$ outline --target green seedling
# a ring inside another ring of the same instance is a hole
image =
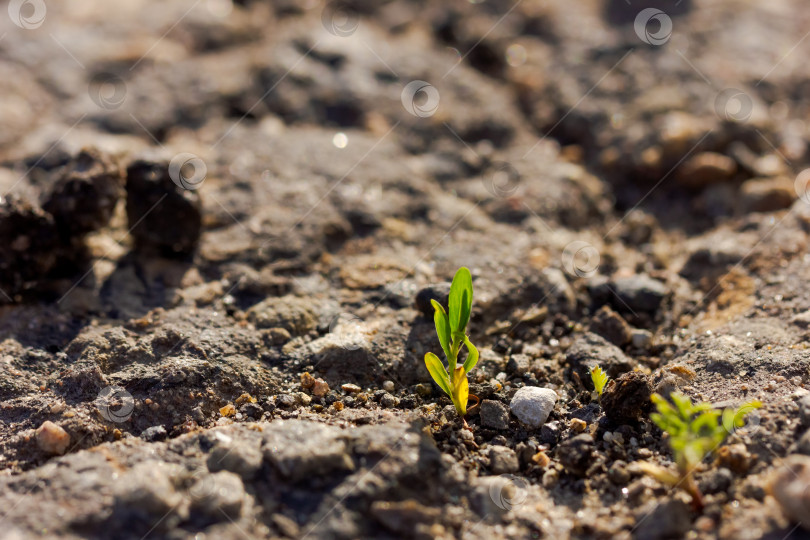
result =
[[[706,456],[712,454],[735,429],[744,426],[746,414],[762,406],[762,402],[754,401],[747,403],[736,409],[728,408],[721,412],[705,402],[693,404],[688,396],[675,392],[670,395],[672,403],[656,393],[651,398],[658,411],[649,416],[657,426],[667,433],[670,445],[675,461],[676,471],[645,462],[640,462],[643,471],[667,485],[684,489],[692,498],[693,505],[696,511],[702,510],[703,506],[702,496],[693,475],[694,472]]]
[[[472,278],[469,270],[462,266],[455,274],[449,294],[448,311],[436,300],[430,300],[434,310],[434,320],[437,334],[443,351],[447,359],[447,369],[438,356],[431,352],[426,353],[425,360],[427,368],[436,384],[450,397],[458,413],[462,418],[466,415],[469,392],[469,385],[466,374],[478,363],[479,354],[477,349],[470,341],[465,332],[470,317],[473,295]],[[462,366],[458,364],[458,357],[463,345],[467,347],[467,357]]]
[[[608,381],[608,376],[604,370],[598,365],[593,367],[590,371],[591,378],[597,395],[601,398],[605,387]]]

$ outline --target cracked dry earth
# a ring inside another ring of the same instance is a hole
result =
[[[810,81],[806,35],[810,14],[801,0],[639,2],[361,1],[343,10],[315,1],[29,2],[0,12],[0,290],[0,538],[504,538],[797,540],[810,537],[810,291],[810,198],[805,195]],[[695,473],[707,506],[697,514],[686,496],[643,475],[639,463],[673,464],[665,436],[650,422],[648,394],[677,391],[724,408],[758,398],[764,405]],[[470,389],[484,401],[463,426],[423,366],[424,353],[439,350],[428,300],[445,299],[453,272],[464,264],[473,272],[475,297],[469,334],[482,353]],[[509,405],[523,387],[551,388],[558,397],[548,418],[537,428],[520,423]],[[592,397],[589,368],[599,363],[617,382],[600,403]],[[646,26],[638,18],[644,7],[664,11]]]

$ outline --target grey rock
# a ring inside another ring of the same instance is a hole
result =
[[[265,433],[262,449],[264,456],[279,472],[283,476],[293,481],[299,481],[317,475],[324,475],[334,472],[353,470],[354,466],[348,454],[345,438],[340,430],[319,424],[296,420],[274,422],[274,428]]]
[[[523,423],[532,428],[537,428],[544,424],[550,414],[553,410],[557,399],[557,394],[552,390],[547,388],[533,387],[523,387],[516,392],[510,403],[510,408],[513,414]]]
[[[593,437],[588,434],[582,434],[561,442],[557,449],[557,456],[566,471],[577,476],[584,477],[588,469],[593,463],[592,456],[595,449]]]
[[[303,335],[316,328],[318,307],[310,297],[299,297],[291,295],[281,297],[271,297],[252,307],[248,312],[249,320],[255,324],[257,328],[282,328],[294,336]]]
[[[483,400],[479,411],[482,426],[497,429],[507,429],[509,420],[508,410],[505,405],[500,402],[492,400]]]
[[[653,336],[651,332],[647,330],[641,329],[633,329],[631,336],[631,343],[634,348],[639,349],[645,350],[651,345]]]
[[[175,490],[173,478],[177,473],[176,469],[161,462],[152,460],[140,463],[131,469],[114,484],[114,499],[117,513],[123,515],[135,515],[147,520],[158,520],[168,515],[179,514],[183,496]]]
[[[149,442],[166,440],[167,435],[167,431],[164,426],[160,425],[155,425],[157,426],[152,426],[146,429],[141,433],[140,437],[144,440]]]
[[[261,440],[257,438],[253,440],[237,442],[232,441],[218,444],[212,449],[207,460],[207,466],[210,471],[215,472],[224,470],[237,474],[247,480],[254,478],[262,464],[263,456],[260,446]]]
[[[723,492],[727,492],[731,485],[734,479],[732,472],[728,468],[720,467],[711,470],[700,480],[699,487],[702,493],[707,494],[711,494]]]
[[[613,280],[614,294],[614,307],[620,311],[629,310],[653,313],[657,310],[663,300],[668,295],[668,290],[665,284],[644,274],[640,274],[635,276],[620,278]]]
[[[689,504],[680,498],[671,498],[655,504],[650,513],[645,506],[639,509],[637,520],[636,538],[640,540],[662,540],[672,538],[679,538],[687,532],[691,527],[692,516]]]
[[[490,460],[490,468],[494,474],[503,474],[516,472],[519,468],[519,463],[515,451],[505,446],[498,445],[494,445],[490,447],[488,455]]]
[[[612,379],[623,373],[632,370],[634,363],[623,351],[600,336],[590,332],[578,337],[567,351],[566,358],[572,374],[576,373],[587,388],[594,389],[590,375],[590,370],[597,365],[606,371]]]
[[[387,408],[392,408],[396,407],[399,403],[399,399],[387,392],[385,392],[380,398],[379,402],[382,407]]]
[[[516,375],[523,375],[529,371],[532,359],[527,355],[518,353],[512,355],[507,363],[506,368],[507,372]]]
[[[222,471],[214,473],[203,475],[188,489],[191,497],[191,515],[195,517],[204,516],[206,522],[216,522],[228,519],[233,520],[238,519],[241,513],[245,496],[244,486],[241,478],[237,475],[227,471]]]

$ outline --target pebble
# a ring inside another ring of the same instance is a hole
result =
[[[580,433],[584,432],[587,427],[587,423],[581,419],[575,418],[570,421],[570,427],[575,433]]]
[[[391,408],[395,407],[399,404],[399,400],[394,396],[386,392],[380,399],[380,405],[385,408]]]
[[[146,429],[141,433],[140,438],[148,442],[160,441],[165,440],[168,435],[166,428],[162,425],[156,425],[150,427]]]
[[[482,426],[494,429],[507,429],[509,420],[507,407],[500,402],[493,400],[483,400],[479,412]]]
[[[700,189],[710,184],[728,181],[733,176],[737,169],[735,160],[725,155],[713,152],[701,152],[690,158],[678,169],[678,182],[685,187],[695,189]]]
[[[348,393],[358,393],[362,391],[361,387],[355,384],[350,383],[346,383],[341,386],[342,390]]]
[[[664,283],[645,274],[634,275],[613,280],[615,299],[614,307],[620,311],[627,309],[644,312],[653,313],[657,311],[661,303],[668,293],[668,289]]]
[[[50,421],[45,421],[36,431],[36,440],[39,447],[45,453],[56,455],[63,455],[70,445],[70,436],[63,428]]]
[[[225,471],[229,471],[238,475],[246,480],[253,479],[261,467],[263,456],[259,444],[237,444],[230,442],[220,442],[211,451],[207,460],[207,467],[212,472]]]
[[[329,391],[329,385],[323,379],[319,378],[314,381],[312,388],[312,394],[317,397],[322,397],[326,395]]]
[[[631,336],[631,343],[634,348],[639,349],[647,349],[652,342],[653,335],[650,331],[642,329],[633,329]]]
[[[740,189],[740,211],[745,213],[754,212],[769,212],[789,208],[797,196],[791,178],[783,177],[776,178],[754,178],[743,183]]]
[[[630,479],[630,474],[627,468],[627,463],[621,460],[615,460],[608,470],[608,477],[613,484],[620,485],[626,485]]]
[[[206,516],[210,521],[217,522],[221,521],[225,518],[232,520],[238,519],[241,513],[245,494],[244,486],[241,478],[235,474],[227,471],[222,471],[200,477],[189,490],[192,499],[191,508],[193,514]]]
[[[516,392],[510,403],[510,408],[513,414],[523,423],[532,428],[538,428],[544,424],[553,410],[558,397],[556,393],[552,390],[547,388],[533,387],[523,387]]]
[[[810,428],[800,437],[797,446],[798,452],[802,454],[810,456]]]
[[[810,479],[810,457],[799,455],[791,455],[784,459],[783,465],[777,469],[771,480],[769,488],[770,492],[779,503],[785,514],[793,521],[802,525],[806,530],[810,530]]]
[[[557,449],[557,456],[566,471],[577,476],[584,477],[593,462],[592,456],[595,449],[593,437],[588,434],[581,434],[562,442]]]
[[[390,392],[394,391],[395,387],[395,385],[393,381],[387,380],[383,382],[382,386],[385,391]]]
[[[632,330],[629,324],[617,313],[607,305],[603,305],[594,315],[591,324],[591,330],[600,335],[615,345],[622,346],[630,342],[632,338]]]
[[[810,427],[810,395],[806,395],[800,399],[798,403],[799,411],[799,417],[802,425]]]
[[[493,445],[489,449],[490,468],[494,474],[499,474],[512,473],[518,471],[519,467],[519,463],[516,453],[511,449],[505,446],[497,445]]]

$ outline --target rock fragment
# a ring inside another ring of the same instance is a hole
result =
[[[538,428],[544,424],[552,411],[557,400],[557,394],[552,390],[547,388],[533,387],[523,387],[516,392],[510,403],[510,408],[513,414],[523,423],[532,428]]]
[[[45,421],[36,431],[36,438],[37,444],[42,451],[54,455],[63,455],[70,445],[70,436],[63,428],[50,421]]]

